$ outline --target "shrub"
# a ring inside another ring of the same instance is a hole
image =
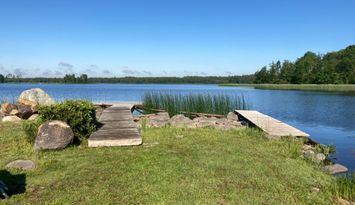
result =
[[[72,129],[74,133],[75,139],[76,141],[80,141],[84,139],[89,137],[91,133],[95,131],[97,122],[95,114],[95,109],[93,104],[87,101],[83,100],[66,100],[66,101],[50,106],[41,106],[39,109],[39,113],[40,119],[44,122],[50,120],[60,120],[66,122]]]
[[[24,121],[22,124],[22,128],[25,133],[26,137],[26,139],[29,143],[33,144],[37,135],[37,133],[39,126],[43,123],[42,120],[38,119],[34,121]]]

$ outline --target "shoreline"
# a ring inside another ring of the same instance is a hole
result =
[[[288,90],[307,91],[330,92],[339,93],[343,93],[355,95],[355,84],[219,84],[219,86],[234,87],[250,87],[255,89],[276,90]]]

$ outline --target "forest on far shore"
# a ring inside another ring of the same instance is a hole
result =
[[[355,45],[351,45],[344,49],[334,52],[330,52],[324,55],[311,52],[307,52],[301,57],[294,62],[286,60],[281,63],[280,61],[272,62],[269,66],[265,66],[255,73],[254,83],[259,84],[267,83],[272,84],[355,84]]]

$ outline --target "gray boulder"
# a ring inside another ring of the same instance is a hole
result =
[[[53,105],[55,102],[46,92],[39,88],[33,88],[35,89],[26,90],[22,92],[18,99],[18,103],[25,105],[29,105],[32,107],[36,107],[39,105],[47,105],[45,106]]]
[[[29,160],[16,160],[11,162],[6,165],[6,168],[12,168],[26,170],[31,170],[35,168],[35,163],[33,161]]]
[[[155,115],[148,117],[147,121],[147,125],[150,127],[156,127],[158,128],[163,127],[169,123],[170,116],[169,115],[167,112],[160,112]]]
[[[34,149],[37,150],[51,150],[62,149],[68,146],[73,140],[74,139],[74,135],[72,130],[69,125],[64,122],[60,121],[48,121],[39,127],[37,136],[35,140]]]
[[[184,127],[191,128],[195,128],[196,126],[193,120],[190,119],[181,114],[177,115],[176,115],[172,117],[169,121],[170,124],[175,127],[180,127],[180,128]]]
[[[340,164],[332,164],[334,165],[329,165],[325,166],[325,169],[332,174],[343,173],[348,171],[348,169],[344,166]]]
[[[2,118],[2,122],[18,122],[22,120],[22,119],[16,116],[6,116]]]

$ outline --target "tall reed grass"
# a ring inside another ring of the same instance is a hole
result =
[[[250,107],[246,99],[243,95],[234,96],[222,94],[189,94],[187,95],[158,92],[147,92],[144,96],[142,101],[147,113],[151,113],[150,109],[162,109],[166,110],[169,114],[171,116],[185,112],[207,113],[210,114],[220,114],[224,115],[233,110],[238,109],[247,109]]]
[[[351,172],[353,173],[349,173],[343,176],[339,176],[336,178],[336,182],[334,186],[334,190],[335,194],[339,197],[344,198],[348,200],[355,201],[355,171]]]

